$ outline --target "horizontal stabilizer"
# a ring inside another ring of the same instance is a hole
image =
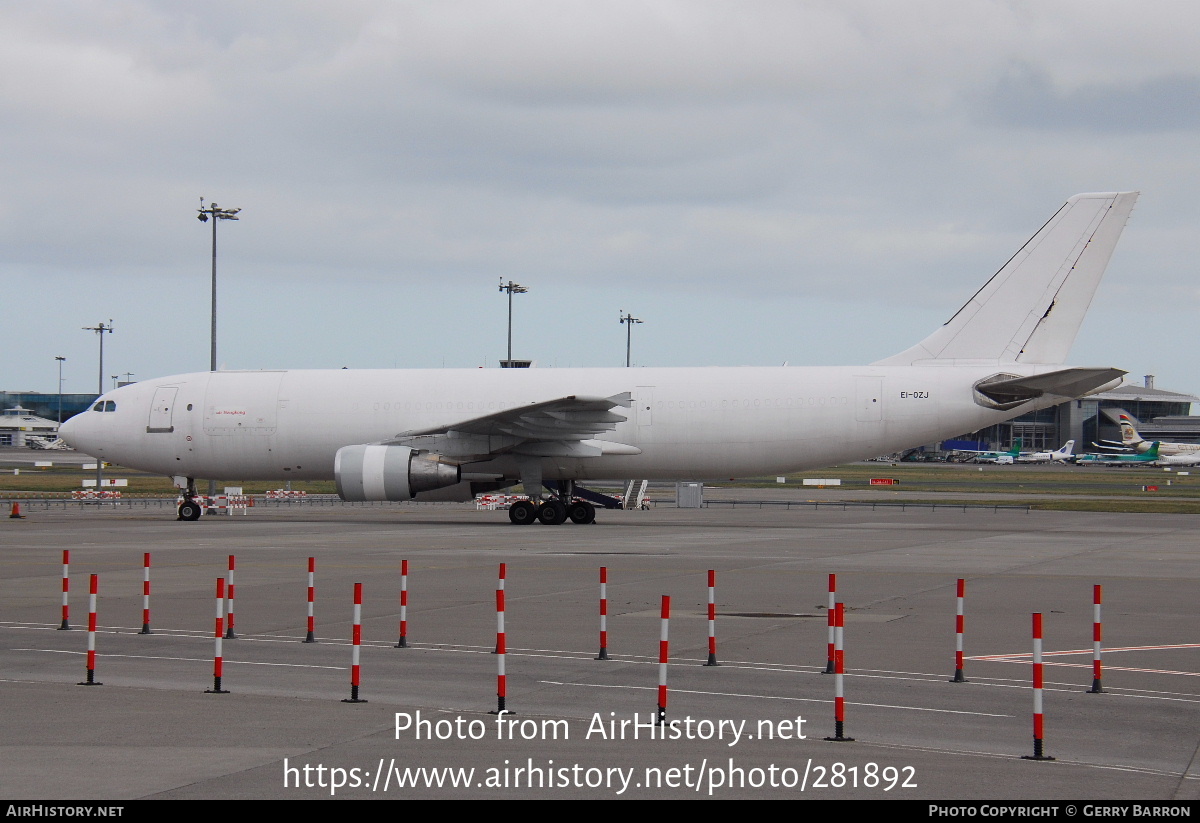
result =
[[[1117,385],[1126,372],[1120,369],[1108,368],[1070,368],[1036,375],[1021,377],[1002,375],[986,379],[975,385],[976,392],[988,401],[984,405],[1003,408],[1010,408],[1018,404],[1048,395],[1069,398],[1078,398]]]

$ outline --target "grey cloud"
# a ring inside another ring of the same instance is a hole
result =
[[[1171,74],[1128,83],[1086,84],[1070,90],[1058,90],[1045,72],[1024,65],[1007,74],[977,103],[979,116],[990,123],[1044,130],[1110,133],[1148,133],[1196,128],[1200,123],[1200,75]]]

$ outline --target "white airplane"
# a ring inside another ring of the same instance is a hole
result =
[[[1072,459],[1075,440],[1068,440],[1060,449],[1019,454],[1016,459],[1018,463],[1035,463],[1068,462]]]
[[[899,451],[977,429],[1117,385],[1125,372],[1112,368],[1065,368],[1063,364],[1138,194],[1126,192],[1075,195],[945,323],[920,343],[868,366],[838,367],[221,371],[179,375],[123,386],[101,396],[92,408],[62,424],[61,436],[77,449],[116,464],[173,477],[183,496],[179,519],[199,519],[195,478],[295,480],[332,478],[347,501],[464,500],[521,482],[532,499],[509,509],[512,523],[592,522],[596,509],[576,495],[576,484],[593,479],[710,479],[781,474]],[[557,481],[555,493],[543,500],[543,481]]]
[[[1160,444],[1159,458],[1154,463],[1154,465],[1167,467],[1174,466],[1183,466],[1183,467],[1200,465],[1200,452],[1195,451],[1172,454],[1162,454],[1162,447],[1164,444]]]

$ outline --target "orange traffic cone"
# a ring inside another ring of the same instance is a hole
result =
[[[20,503],[14,502],[11,508],[10,519],[24,519],[24,515],[20,514]]]

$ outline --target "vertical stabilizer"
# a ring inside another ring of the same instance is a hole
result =
[[[1119,419],[1119,427],[1121,432],[1123,445],[1128,446],[1136,446],[1145,442],[1137,430],[1129,416],[1125,414],[1120,414]]]
[[[1138,196],[1137,192],[1079,194],[1069,199],[1058,211],[949,321],[920,343],[899,354],[876,362],[878,366],[967,361],[971,362],[1063,364]]]

